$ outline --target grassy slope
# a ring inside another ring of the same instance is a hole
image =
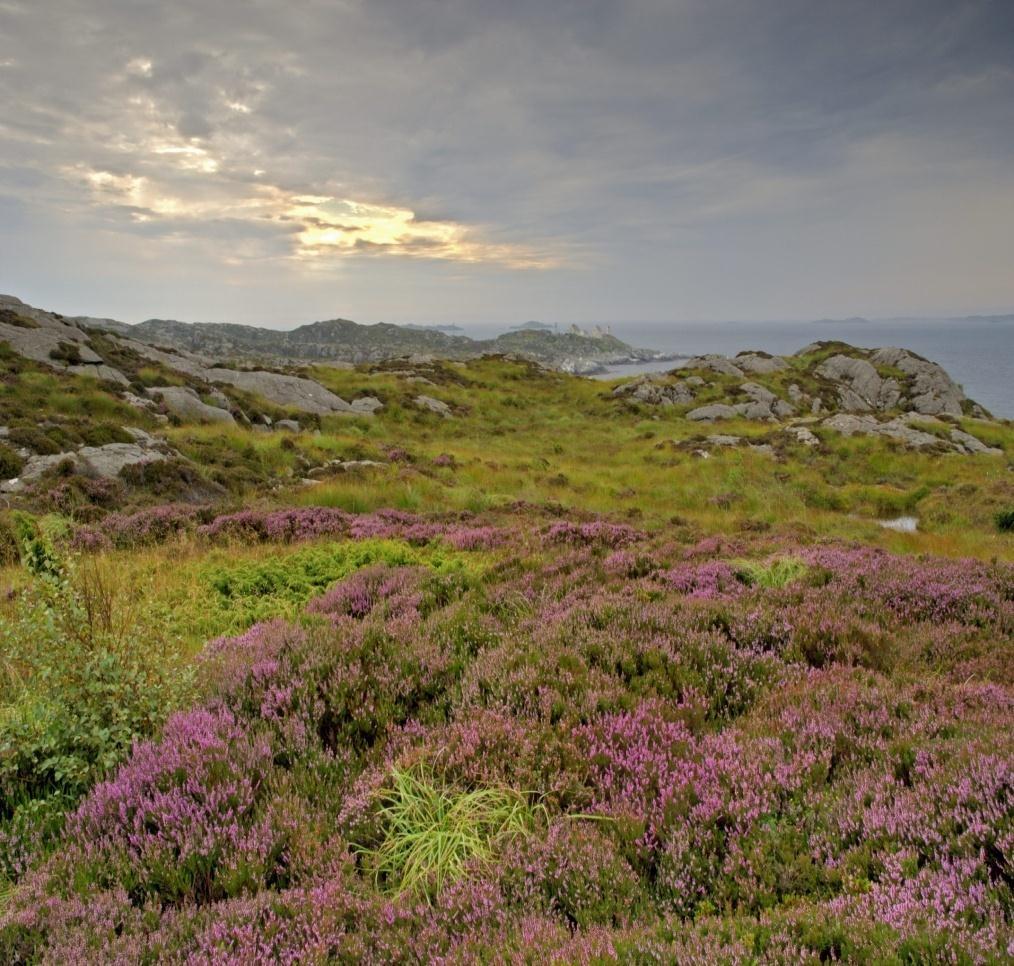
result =
[[[1012,539],[994,532],[993,516],[1014,497],[1007,458],[942,456],[911,452],[880,440],[843,438],[831,433],[817,452],[798,446],[784,448],[778,460],[743,448],[721,450],[705,461],[679,445],[714,431],[763,440],[772,433],[767,425],[737,420],[712,429],[685,421],[678,412],[630,407],[609,397],[613,384],[543,372],[520,364],[488,359],[460,365],[441,365],[430,373],[436,386],[421,386],[390,375],[319,368],[313,374],[343,398],[375,393],[386,405],[375,419],[324,418],[320,437],[307,432],[293,439],[218,427],[180,427],[169,434],[182,451],[201,461],[247,464],[285,479],[303,454],[311,463],[329,458],[384,458],[391,448],[406,451],[410,461],[362,474],[337,476],[292,494],[293,501],[362,511],[389,505],[412,510],[451,509],[482,510],[520,500],[636,518],[649,527],[678,518],[708,533],[745,527],[772,526],[857,538],[909,551],[1011,558]],[[1008,425],[966,422],[965,428],[1010,451],[1014,435]],[[876,519],[908,513],[919,515],[922,529],[918,534],[896,534],[877,527]],[[451,404],[456,414],[451,420],[420,411],[410,400],[421,391]],[[432,462],[443,453],[454,457],[454,466],[441,467]]]

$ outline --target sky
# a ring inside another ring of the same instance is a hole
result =
[[[1014,2],[1007,0],[233,0],[0,0],[0,290],[54,311],[139,321],[149,316],[287,326],[322,318],[428,323],[805,318],[1014,312]]]

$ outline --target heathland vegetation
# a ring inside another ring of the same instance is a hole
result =
[[[148,358],[125,342],[76,329],[81,351],[2,352],[0,475],[11,482],[0,522],[0,960],[7,962],[1006,962],[1014,952],[1014,535],[1013,430],[955,395],[920,363],[825,345],[780,364],[759,353],[745,378],[713,359],[647,383],[590,382],[517,358],[393,360],[350,368],[320,366],[295,372],[340,400],[377,400],[356,410],[300,408]],[[840,413],[841,387],[822,366],[838,356],[868,363],[837,362],[855,393],[876,392],[879,408]],[[170,407],[152,388],[174,386],[230,419]],[[688,414],[720,405],[721,430]],[[27,315],[25,345],[44,344]]]

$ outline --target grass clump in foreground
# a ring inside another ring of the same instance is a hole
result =
[[[750,561],[744,561],[737,565],[736,570],[737,577],[747,585],[771,589],[781,588],[802,578],[808,573],[809,568],[803,561],[792,558],[779,558],[765,563]]]
[[[395,768],[391,774],[391,784],[378,793],[379,818],[385,831],[379,846],[361,850],[367,866],[372,868],[378,886],[395,894],[413,894],[432,902],[447,885],[462,878],[467,871],[478,872],[493,859],[499,848],[529,834],[546,814],[541,805],[532,805],[523,793],[505,787],[489,787],[464,792],[443,784],[432,771],[423,767],[411,769]]]

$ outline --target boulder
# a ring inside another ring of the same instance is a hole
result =
[[[713,446],[737,446],[741,443],[743,438],[738,436],[716,434],[707,436],[707,442]]]
[[[69,463],[75,473],[81,464],[75,452],[65,452],[60,454],[30,456],[26,461],[18,477],[4,481],[0,485],[0,492],[9,493],[17,493],[40,478],[43,474],[65,462]]]
[[[117,369],[101,363],[92,363],[68,365],[65,370],[72,374],[85,376],[102,381],[114,383],[123,386],[129,385],[129,379]]]
[[[915,449],[947,446],[941,438],[910,426],[903,418],[897,418],[881,423],[874,416],[839,413],[824,420],[823,426],[833,429],[846,436],[858,435],[876,435],[895,439]]]
[[[372,414],[383,407],[383,403],[376,397],[372,396],[365,396],[353,400],[350,404],[351,410],[357,413],[366,414]]]
[[[147,464],[167,460],[167,454],[146,443],[136,442],[134,443],[113,443],[97,447],[82,447],[77,452],[79,463],[79,473],[96,478],[116,478],[122,469],[130,466]]]
[[[785,433],[790,436],[797,442],[805,446],[813,448],[819,446],[820,440],[810,429],[805,426],[790,426],[785,428]]]
[[[153,398],[160,398],[167,409],[181,419],[190,421],[234,424],[235,420],[231,413],[224,409],[209,405],[202,401],[195,390],[188,387],[172,386],[160,386],[147,389],[147,393]]]
[[[280,406],[317,414],[351,412],[352,408],[348,402],[312,380],[301,377],[263,371],[244,371],[217,367],[204,370],[203,377],[206,381],[226,384],[257,395]]]
[[[988,446],[972,435],[958,429],[951,429],[948,436],[960,451],[969,454],[1003,455],[1003,449]]]
[[[274,422],[272,426],[273,430],[278,430],[292,432],[300,432],[301,428],[297,420],[290,419],[281,419]]]
[[[451,409],[445,402],[426,395],[420,395],[415,397],[414,401],[416,405],[435,413],[445,418],[451,417],[452,413]]]
[[[783,357],[754,352],[740,353],[732,360],[735,366],[744,371],[759,374],[771,374],[788,368],[789,364]]]
[[[729,405],[721,404],[712,404],[692,410],[688,412],[686,418],[695,421],[703,421],[708,422],[717,420],[737,418],[740,414],[737,408]]]
[[[706,355],[693,357],[686,362],[686,369],[708,369],[720,374],[731,376],[740,377],[744,376],[744,371],[726,357],[718,354],[710,354]]]

